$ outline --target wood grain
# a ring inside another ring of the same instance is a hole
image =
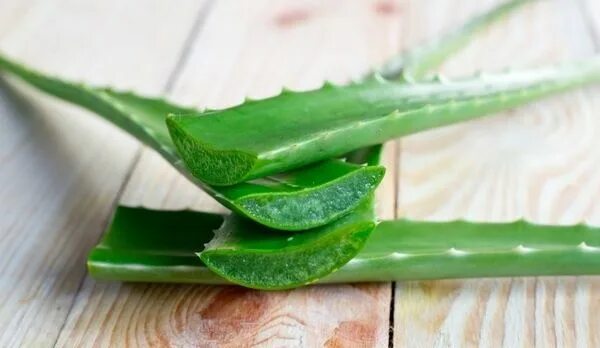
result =
[[[85,252],[97,241],[115,202],[159,208],[223,211],[214,201],[185,180],[160,158],[121,132],[81,110],[50,99],[17,84],[0,81],[0,261],[0,347],[151,346],[163,347],[207,346],[270,346],[387,347],[391,284],[320,286],[268,293],[233,287],[136,284],[97,282],[84,275]],[[210,3],[185,0],[174,5],[161,1],[3,0],[0,4],[0,50],[47,71],[67,77],[158,95],[173,81],[170,98],[189,105],[221,107],[239,103],[244,96],[259,97],[274,95],[284,85],[297,89],[314,88],[325,78],[339,82],[355,77],[402,47],[410,46],[458,23],[498,1],[421,0],[375,1],[216,1]],[[600,225],[600,205],[594,201],[600,192],[598,144],[600,130],[598,88],[588,88],[488,119],[416,135],[387,145],[384,158],[388,173],[377,195],[380,217],[404,216],[440,220],[456,218],[503,221],[522,216],[538,222],[568,223],[583,220]],[[600,277],[563,277],[412,282],[396,284],[393,305],[393,344],[399,347],[526,346],[600,346]],[[461,75],[481,68],[498,70],[508,62],[519,67],[588,55],[600,45],[600,6],[596,0],[546,0],[527,8],[483,35],[442,69],[450,75]],[[210,8],[206,20],[200,14]]]
[[[598,88],[588,88],[489,118],[408,137],[401,141],[401,165],[399,173],[399,214],[413,218],[440,220],[463,218],[474,220],[506,221],[521,217],[543,223],[572,223],[584,220],[600,225],[600,206],[595,201],[600,189],[600,181],[595,173],[600,169],[600,120],[596,116],[600,103],[597,99]],[[474,346],[497,347],[597,346],[600,342],[597,313],[600,308],[599,278],[591,277],[572,278],[537,278],[435,281],[398,283],[395,294],[394,341],[397,347],[459,347]],[[592,54],[594,45],[579,5],[569,1],[541,1],[524,9],[489,31],[442,68],[449,75],[464,75],[478,69],[498,69],[507,64],[519,67],[548,63]],[[478,11],[494,2],[408,1],[407,5],[411,13],[408,32],[424,32],[420,28],[433,28],[432,21],[444,21],[447,11],[464,14]]]
[[[139,149],[137,142],[107,124],[76,108],[46,97],[17,83],[8,83],[2,80],[0,86],[0,217],[0,347],[51,347],[57,338],[85,274],[86,253],[98,239],[107,222],[117,195]],[[44,70],[72,78],[132,88],[158,94],[173,67],[200,4],[194,1],[183,1],[176,9],[160,1],[86,1],[64,0],[50,2],[5,0],[0,3],[0,17],[7,20],[0,25],[0,50]],[[153,16],[147,12],[133,16],[118,16],[114,13],[135,13],[140,7],[156,9]],[[158,28],[155,23],[160,20],[164,27]]]
[[[93,343],[102,348],[125,342],[130,346],[209,346],[230,347],[253,346],[276,347],[345,347],[349,346],[384,347],[388,345],[389,310],[391,289],[389,284],[317,286],[294,290],[269,293],[232,287],[222,287],[101,283],[87,279],[59,342],[59,347]],[[196,42],[180,79],[175,84],[171,99],[192,105],[217,107],[239,103],[246,94],[255,97],[273,95],[284,85],[294,88],[313,88],[319,85],[324,77],[341,81],[357,75],[396,50],[398,17],[378,13],[374,2],[348,1],[319,2],[260,1],[251,3],[217,2]],[[217,204],[183,178],[151,151],[145,151],[123,195],[122,203],[170,209],[222,210]],[[384,217],[393,217],[395,177],[392,169],[381,188],[379,196],[379,212]],[[392,144],[386,148],[385,159],[388,168],[395,168],[396,149]]]

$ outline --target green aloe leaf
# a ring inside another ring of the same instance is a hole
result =
[[[319,283],[408,280],[481,277],[600,274],[600,228],[583,225],[562,226],[534,225],[521,220],[509,223],[475,223],[463,221],[443,222],[424,222],[405,220],[383,221],[375,228],[363,249],[351,260],[336,272],[319,280]],[[102,240],[92,251],[88,260],[89,272],[94,278],[125,281],[164,282],[180,282],[210,284],[228,284],[230,281],[209,270],[196,255],[213,237],[213,233],[223,222],[222,215],[185,211],[158,211],[141,208],[119,207],[111,225]],[[248,272],[263,265],[249,264],[244,266]],[[291,266],[282,272],[294,272]],[[268,245],[266,240],[259,248]]]
[[[234,211],[269,227],[286,230],[302,230],[324,225],[346,214],[355,208],[371,194],[383,178],[386,169],[376,164],[367,166],[362,163],[335,159],[327,160],[277,176],[227,187],[214,187],[194,178],[185,168],[176,151],[165,124],[166,116],[173,112],[185,114],[199,111],[171,104],[164,100],[141,97],[129,92],[121,92],[108,88],[97,88],[65,81],[46,76],[0,56],[0,68],[12,73],[45,92],[93,111],[126,131],[157,151],[182,173],[224,205]]]
[[[192,177],[179,160],[165,125],[167,113],[188,114],[198,111],[171,104],[161,99],[141,97],[134,94],[105,88],[95,88],[56,79],[41,74],[0,56],[0,68],[11,72],[46,92],[89,109],[117,125],[160,153],[181,172],[223,204],[234,211],[269,227],[287,230],[302,230],[324,225],[350,212],[369,196],[382,179],[385,169],[375,163],[370,166],[357,165],[363,162],[351,161],[329,160],[284,174],[279,177],[265,178],[258,182],[240,184],[229,187],[212,187]],[[468,42],[468,38],[527,1],[523,0],[512,0],[491,10],[487,13],[470,21],[462,27],[432,42],[392,57],[381,73],[390,78],[409,74],[416,79],[428,69],[433,68],[445,58]]]
[[[186,281],[188,271],[203,279],[214,279],[214,273],[219,274],[218,279],[227,279],[231,282],[253,288],[266,289],[285,289],[309,284],[337,270],[355,256],[364,245],[375,226],[372,197],[354,211],[330,224],[301,233],[274,231],[234,214],[223,216],[215,214],[187,212],[155,211],[139,208],[118,207],[111,224],[101,243],[91,253],[88,262],[90,273],[101,278],[120,279],[123,265],[130,269],[137,268],[139,273],[130,273],[130,280],[148,281],[151,276],[157,281]],[[182,277],[178,276],[182,272],[186,275]]]
[[[306,92],[285,92],[273,98],[250,102],[228,109],[191,115],[170,115],[167,120],[170,133],[180,155],[192,174],[201,180],[216,185],[228,185],[285,171],[348,152],[362,147],[377,144],[404,135],[472,119],[527,103],[548,95],[600,80],[600,56],[588,60],[568,65],[457,80],[452,82],[440,80],[407,84],[374,78],[344,86],[326,85],[318,90]],[[244,136],[232,130],[242,128]]]

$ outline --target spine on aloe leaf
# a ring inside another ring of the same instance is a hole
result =
[[[319,280],[320,283],[407,280],[481,277],[600,274],[600,227],[582,225],[560,226],[538,225],[520,221],[509,223],[476,223],[463,221],[443,222],[428,222],[405,220],[383,221],[376,227],[363,249],[351,260],[336,272]],[[220,215],[196,212],[156,211],[139,208],[119,207],[111,227],[89,256],[88,263],[91,275],[97,278],[127,281],[178,282],[212,284],[225,284],[230,282],[207,269],[196,255],[212,237],[213,231],[224,221]],[[267,248],[269,243],[265,241],[262,247]]]
[[[336,282],[434,279],[459,278],[560,275],[586,275],[600,274],[600,228],[581,224],[568,226],[537,225],[521,220],[510,223],[475,223],[463,221],[443,222],[423,222],[406,220],[384,221],[376,228],[366,246],[357,257],[344,266],[338,273],[333,274],[323,281]]]
[[[362,147],[377,144],[404,135],[468,120],[527,103],[545,96],[600,80],[600,57],[595,57],[586,61],[526,71],[481,76],[453,81],[438,80],[410,84],[394,82],[375,78],[345,86],[326,85],[318,90],[306,92],[285,92],[273,98],[243,104],[232,108],[193,115],[170,115],[167,120],[170,133],[178,151],[191,173],[206,182],[216,185],[228,185],[281,172],[327,158],[331,158]]]

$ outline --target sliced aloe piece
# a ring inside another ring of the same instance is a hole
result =
[[[121,92],[106,88],[96,88],[64,81],[43,75],[0,56],[0,68],[12,73],[47,93],[89,109],[123,129],[157,151],[181,172],[225,206],[234,211],[269,227],[286,230],[303,230],[327,224],[354,209],[377,187],[384,175],[385,169],[379,165],[366,166],[361,163],[353,163],[339,159],[328,160],[275,177],[228,187],[213,187],[204,183],[190,175],[183,165],[177,154],[165,124],[166,115],[171,112],[184,113],[195,113],[199,111],[174,105],[160,99],[146,98],[127,92]],[[301,205],[308,209],[298,209]]]
[[[561,226],[533,225],[523,221],[508,223],[472,223],[463,221],[445,222],[425,222],[398,220],[382,222],[375,228],[365,246],[355,257],[336,272],[319,280],[320,283],[436,279],[453,278],[516,276],[566,275],[600,274],[600,228],[583,225]],[[110,226],[99,245],[94,248],[88,259],[88,267],[91,275],[96,278],[122,281],[173,282],[212,284],[229,284],[228,280],[209,270],[196,255],[213,236],[213,231],[224,221],[221,215],[184,211],[159,211],[140,208],[119,207]],[[269,241],[255,240],[260,249],[266,250]]]
[[[223,226],[215,232],[215,236],[198,255],[207,267],[229,281],[248,287],[262,289],[286,289],[309,284],[337,270],[355,256],[363,247],[375,225],[372,199],[369,199],[349,214],[327,225],[299,233],[272,231],[247,219],[234,215],[226,217]]]

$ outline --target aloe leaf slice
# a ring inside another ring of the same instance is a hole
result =
[[[327,224],[354,209],[372,193],[384,176],[385,168],[376,164],[367,166],[362,163],[335,159],[328,160],[278,176],[227,187],[213,187],[193,177],[186,169],[176,151],[165,124],[166,115],[171,112],[182,113],[195,113],[199,111],[171,104],[164,100],[141,97],[129,92],[122,92],[107,88],[96,88],[57,79],[41,74],[0,56],[0,68],[12,73],[34,86],[50,94],[88,109],[94,112],[123,129],[158,152],[181,172],[225,206],[234,211],[269,227],[285,230],[303,230]]]
[[[376,224],[373,210],[372,197],[349,214],[327,225],[299,233],[288,233],[274,232],[249,220],[233,214],[226,217],[223,226],[215,232],[215,236],[198,255],[207,267],[229,281],[248,287],[262,289],[287,289],[309,284],[339,269],[357,254],[364,245]]]
[[[583,225],[557,226],[531,224],[521,220],[509,223],[476,223],[463,221],[443,222],[428,222],[404,220],[395,220],[378,223],[363,249],[351,260],[334,273],[319,280],[318,283],[331,283],[480,277],[600,274],[600,228]],[[226,284],[230,281],[209,270],[196,255],[213,236],[213,231],[222,224],[224,217],[217,214],[183,211],[161,211],[118,206],[113,220],[102,240],[91,252],[88,259],[88,266],[91,276],[100,279],[127,281]],[[269,242],[259,246],[265,248]]]

